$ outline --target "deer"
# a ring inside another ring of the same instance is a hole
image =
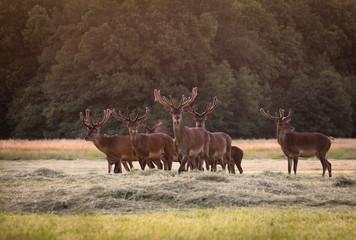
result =
[[[151,128],[145,124],[143,123],[142,122],[141,126],[143,129],[143,131],[145,134],[156,133],[161,131],[162,123],[163,122],[159,122],[157,123]]]
[[[120,111],[117,113],[113,109],[113,117],[117,120],[123,122],[124,124],[129,130],[130,135],[135,155],[143,162],[151,162],[148,160],[151,160],[159,165],[158,168],[162,169],[160,162],[162,158],[164,165],[164,170],[171,170],[172,166],[172,160],[175,153],[173,143],[173,139],[169,136],[163,133],[141,134],[138,133],[138,129],[141,124],[146,120],[150,113],[148,106],[144,115],[139,117],[137,113],[133,120],[129,115],[125,116]]]
[[[288,115],[284,117],[284,109],[279,109],[279,117],[277,111],[273,117],[268,110],[266,113],[262,107],[260,111],[262,115],[271,120],[274,120],[276,125],[276,135],[277,141],[288,160],[288,173],[291,174],[292,164],[293,160],[293,169],[295,176],[297,172],[298,158],[301,157],[311,157],[316,156],[320,161],[322,165],[323,171],[322,175],[324,178],[326,169],[328,169],[329,177],[332,177],[331,167],[331,163],[326,159],[326,155],[329,149],[330,149],[332,137],[328,137],[323,134],[319,133],[309,132],[296,132],[294,127],[289,124],[291,120],[292,112],[290,108]]]
[[[131,141],[130,136],[120,135],[107,136],[107,135],[101,136],[100,131],[109,118],[112,113],[111,109],[104,110],[103,119],[97,123],[93,123],[90,116],[90,110],[86,108],[86,116],[84,119],[82,111],[80,114],[80,118],[82,122],[87,128],[87,133],[85,137],[85,141],[92,141],[95,146],[102,152],[106,154],[106,158],[108,162],[108,173],[111,173],[112,165],[115,165],[114,169],[114,173],[122,173],[121,162],[124,166],[127,172],[131,169],[127,166],[127,162],[129,163],[131,168],[133,168],[131,161],[139,161],[133,154],[133,149]]]
[[[216,161],[217,159],[225,171],[225,164],[228,163],[228,168],[230,173],[235,173],[234,164],[236,164],[241,175],[243,171],[241,167],[241,163],[243,155],[243,151],[239,148],[235,146],[231,146],[232,141],[231,137],[227,134],[223,132],[208,132],[210,139],[209,152],[210,158],[210,162],[212,166],[212,171],[216,171]],[[218,98],[214,96],[212,103],[209,103],[203,113],[199,113],[193,108],[189,106],[188,110],[189,116],[196,122],[196,127],[206,129],[205,124],[206,120],[210,119],[211,115],[213,111],[216,107],[218,103]]]
[[[155,102],[158,102],[163,105],[166,111],[172,116],[173,126],[174,139],[177,153],[180,160],[181,158],[181,164],[177,172],[180,173],[187,170],[185,166],[188,161],[192,164],[192,169],[203,170],[201,156],[205,159],[207,171],[209,168],[209,141],[210,141],[208,132],[204,129],[200,128],[190,128],[184,125],[183,116],[187,109],[189,105],[193,102],[197,95],[197,89],[195,86],[192,90],[192,96],[186,99],[183,94],[180,102],[178,106],[174,105],[172,97],[171,96],[169,102],[165,97],[161,98],[160,90],[154,89]],[[197,164],[195,161],[197,156],[199,160]]]

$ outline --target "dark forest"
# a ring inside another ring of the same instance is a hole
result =
[[[356,6],[352,1],[342,0],[130,0],[0,0],[0,17],[0,83],[1,101],[0,138],[79,138],[84,136],[85,128],[79,119],[79,112],[89,108],[97,122],[101,120],[104,109],[129,110],[133,113],[143,114],[146,107],[152,110],[146,125],[152,125],[161,119],[166,132],[171,135],[172,121],[161,105],[154,102],[153,92],[155,88],[161,90],[162,95],[170,95],[178,102],[183,94],[190,97],[192,87],[198,87],[198,94],[192,106],[201,113],[214,96],[218,96],[219,102],[206,126],[208,131],[224,131],[234,138],[270,138],[275,136],[275,125],[260,114],[260,107],[275,113],[279,108],[292,109],[293,115],[291,124],[299,131],[319,132],[336,137],[356,137]],[[103,133],[112,134],[118,133],[127,134],[126,127],[111,118],[103,129]],[[195,125],[186,115],[185,124],[189,126]]]

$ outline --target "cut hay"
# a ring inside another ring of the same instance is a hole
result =
[[[11,173],[1,176],[0,212],[5,212],[25,214],[31,213],[72,214],[100,214],[137,213],[164,211],[168,209],[175,210],[223,207],[270,207],[274,208],[286,207],[309,208],[320,207],[330,209],[356,209],[355,184],[355,177],[330,179],[326,178],[305,176],[301,177],[291,176],[277,172],[276,173],[267,171],[260,174],[231,175],[223,172],[216,173],[206,172],[190,172],[179,175],[175,173],[158,170],[137,170],[123,174],[96,174],[92,172],[80,175],[72,175],[45,168],[40,168],[30,173]]]
[[[339,176],[337,177],[336,177],[334,182],[334,186],[341,187],[356,186],[356,180],[354,180],[344,176]]]

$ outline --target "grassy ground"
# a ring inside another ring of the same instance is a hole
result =
[[[285,210],[250,208],[237,209],[219,208],[207,210],[193,210],[181,212],[171,211],[162,213],[106,216],[77,216],[31,215],[0,214],[0,239],[100,239],[104,240],[109,239],[236,239],[325,239],[342,239],[347,240],[356,239],[356,213],[338,212],[328,212],[319,210],[303,211],[295,209]]]
[[[232,175],[222,171],[214,173],[208,172],[190,172],[178,175],[176,170],[170,172],[153,169],[143,171],[135,170],[121,174],[106,174],[106,161],[90,160],[76,160],[69,165],[67,161],[47,160],[19,161],[20,165],[12,164],[0,165],[0,211],[21,214],[39,213],[44,214],[93,214],[148,213],[169,210],[176,211],[194,209],[204,209],[222,207],[234,208],[247,207],[263,207],[274,208],[295,207],[301,209],[328,209],[340,211],[354,211],[356,207],[356,169],[354,160],[349,160],[341,167],[345,169],[354,168],[349,174],[335,172],[333,178],[321,177],[321,166],[316,170],[309,173],[300,173],[296,176],[277,171],[262,171],[258,173],[249,173]],[[270,160],[276,164],[272,168],[286,167],[285,161],[276,161]],[[303,164],[303,170],[314,170],[309,168]],[[257,161],[252,169],[257,167]],[[43,162],[51,165],[42,165]]]
[[[242,163],[244,174],[229,175],[221,170],[215,173],[205,172],[191,172],[178,175],[175,166],[173,171],[169,172],[154,169],[145,171],[135,170],[121,174],[107,174],[107,164],[103,156],[91,143],[80,140],[64,140],[36,141],[16,140],[0,141],[0,157],[8,160],[0,160],[0,239],[238,239],[356,239],[356,176],[355,139],[336,139],[329,154],[344,152],[338,160],[329,158],[333,168],[333,178],[321,177],[321,163],[314,159],[299,161],[298,176],[286,174],[287,163],[275,140],[235,140],[234,144],[245,150],[245,157]],[[12,160],[10,159],[38,159],[80,159],[78,160]]]
[[[87,142],[81,139],[70,140],[60,139],[55,140],[0,140],[0,160],[10,160],[57,159],[63,159],[67,160],[80,159],[104,159],[105,155],[98,150],[91,142]],[[285,158],[276,140],[274,139],[260,139],[256,140],[234,140],[232,145],[240,147],[244,152],[244,159],[283,159]],[[356,159],[356,139],[336,139],[332,144],[331,148],[327,155],[328,158],[335,159]]]

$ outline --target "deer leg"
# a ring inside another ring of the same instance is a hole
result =
[[[164,156],[166,155],[162,156],[163,158],[164,170],[170,171],[172,168],[172,164],[173,162],[172,157],[168,156]]]
[[[332,176],[331,164],[332,165],[325,157],[325,162],[326,162],[329,174],[329,177],[333,177]]]
[[[210,160],[206,159],[205,160],[205,164],[207,172],[208,171],[210,170]]]
[[[224,157],[220,159],[220,163],[223,170],[225,171],[226,167],[226,163],[228,163],[228,162],[227,158],[226,153]]]
[[[211,171],[214,172],[216,171],[216,163],[215,159],[211,156],[209,160],[211,168]]]
[[[111,173],[112,166],[113,162],[112,164],[113,160],[112,162],[111,160],[108,156],[106,157],[108,164],[108,173]]]
[[[153,164],[154,162],[155,164],[156,165],[158,169],[162,170],[163,169],[163,165],[162,164],[161,159],[156,159],[152,160]]]
[[[288,173],[290,174],[291,173],[292,165],[292,158],[288,157]]]
[[[144,163],[145,161],[150,169],[156,168],[155,167],[151,160],[148,159],[144,159]]]
[[[142,171],[143,169],[144,171],[146,164],[146,162],[142,160],[139,159],[139,163]]]
[[[235,174],[235,172],[234,163],[230,163],[228,164],[230,167],[230,172],[231,174]]]
[[[181,164],[178,170],[178,174],[182,172],[182,171],[186,171],[185,167],[185,163],[186,164],[188,160],[188,156],[184,156],[182,160]]]
[[[294,157],[293,161],[294,159],[293,171],[294,169],[294,173],[296,176],[298,161],[298,157]]]
[[[117,162],[116,161],[114,169],[114,173],[122,173],[122,170],[121,161]]]
[[[172,168],[173,160],[170,160],[168,163],[168,169],[169,171],[173,169]]]
[[[130,169],[133,169],[134,167],[132,161],[128,161],[128,163],[130,167]]]
[[[316,156],[320,161],[322,165],[323,171],[322,175],[324,178],[325,174],[325,173],[327,165],[325,159],[326,161],[325,157],[318,153],[317,152]]]
[[[241,175],[243,172],[243,168],[242,170],[241,164],[236,164],[237,167]]]
[[[112,165],[109,161],[108,163],[108,173],[110,174],[111,173]]]
[[[122,163],[126,171],[129,172],[130,171],[130,167],[129,169],[127,161],[122,161]]]

